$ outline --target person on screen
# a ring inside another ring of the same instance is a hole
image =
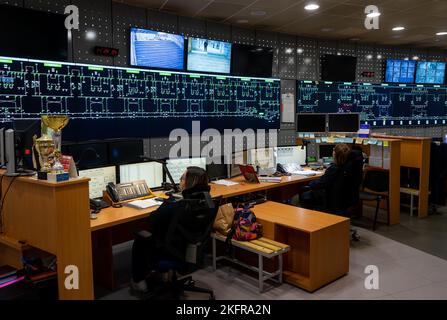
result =
[[[204,51],[207,52],[208,42],[209,41],[205,41],[204,44]]]
[[[346,144],[337,144],[334,148],[333,153],[333,157],[334,161],[326,170],[323,176],[318,179],[312,181],[307,185],[312,189],[309,191],[307,191],[293,197],[291,201],[292,205],[308,208],[313,208],[317,204],[323,201],[326,194],[326,190],[330,189],[337,178],[341,170],[342,170],[348,159],[349,153],[351,152],[351,148]]]
[[[131,286],[136,292],[141,293],[148,292],[148,286],[146,280],[151,273],[156,268],[155,263],[162,258],[170,259],[166,255],[164,251],[160,249],[165,238],[172,218],[175,214],[179,214],[179,211],[184,211],[184,206],[181,205],[179,201],[171,200],[163,203],[155,212],[151,213],[148,219],[152,236],[146,239],[142,238],[137,238],[134,242],[132,250],[132,273]],[[208,176],[205,170],[199,167],[188,167],[180,179],[180,188],[184,199],[196,199],[197,195],[201,195],[210,191]]]

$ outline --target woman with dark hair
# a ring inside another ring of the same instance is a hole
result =
[[[311,190],[305,192],[300,195],[295,196],[292,200],[292,204],[302,206],[308,208],[312,208],[317,204],[324,201],[327,189],[328,191],[333,185],[339,174],[345,165],[348,159],[351,149],[348,145],[344,144],[337,144],[334,148],[333,152],[333,156],[334,162],[326,170],[323,176],[318,179],[311,181],[308,186]]]
[[[140,292],[145,292],[148,290],[146,280],[149,273],[155,268],[154,263],[166,254],[160,248],[163,243],[167,233],[171,220],[175,214],[183,214],[179,211],[184,211],[184,207],[177,201],[173,197],[166,201],[155,211],[148,217],[152,235],[147,239],[139,238],[135,239],[132,250],[132,274],[131,285],[134,290]],[[203,197],[203,193],[209,193],[210,190],[208,176],[204,169],[197,167],[189,167],[183,174],[180,179],[180,189],[182,192],[183,199],[195,199],[198,197]]]

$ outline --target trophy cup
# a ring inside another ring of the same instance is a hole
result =
[[[38,140],[35,135],[33,138],[34,141],[33,152],[34,167],[38,169],[38,172],[42,173],[44,176],[52,170],[51,165],[49,161],[49,157],[54,151],[54,143],[52,139],[47,135],[43,135]],[[37,154],[34,153],[34,150],[37,151]]]
[[[42,124],[47,128],[52,129],[52,139],[54,143],[54,150],[52,155],[54,158],[54,162],[52,166],[52,172],[57,173],[64,173],[64,168],[60,162],[61,152],[61,141],[62,143],[61,134],[61,130],[67,125],[69,121],[69,117],[66,115],[42,115]]]

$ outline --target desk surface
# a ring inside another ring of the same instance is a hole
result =
[[[296,176],[282,177],[282,183],[258,183],[260,184],[246,183],[242,176],[231,180],[241,183],[239,185],[231,186],[224,186],[211,184],[211,195],[214,197],[222,196],[224,198],[228,198],[248,193],[276,188],[298,183],[304,183],[318,178],[320,175],[308,177],[302,176]],[[103,209],[97,216],[97,220],[91,220],[91,231],[95,231],[147,217],[151,212],[155,211],[158,207],[153,207],[146,209],[137,209],[126,206],[121,207],[123,208],[111,208]],[[162,192],[154,192],[158,196],[163,194]]]
[[[290,228],[310,233],[327,228],[338,223],[349,220],[348,218],[306,209],[280,203],[268,201],[268,202],[254,206],[253,211],[258,219],[289,227]]]

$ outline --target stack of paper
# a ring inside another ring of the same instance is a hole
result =
[[[212,183],[219,185],[227,186],[231,186],[238,185],[239,183],[229,180],[215,180],[217,181],[212,181]]]
[[[281,177],[260,177],[258,178],[260,182],[265,182],[276,183],[280,183],[282,179]]]
[[[299,171],[295,171],[290,173],[293,175],[297,175],[310,176],[314,176],[319,173],[319,172],[311,170],[303,170]]]
[[[144,200],[137,200],[127,203],[128,206],[134,207],[138,209],[144,209],[155,206],[158,206],[162,204],[162,202],[154,199],[148,199]]]

